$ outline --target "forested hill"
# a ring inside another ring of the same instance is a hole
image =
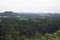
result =
[[[54,40],[60,40],[60,19],[46,18],[47,19],[39,18],[27,18],[23,17],[25,18],[21,17],[11,17],[7,18],[0,18],[0,40],[48,40],[46,39],[51,40],[53,39]]]

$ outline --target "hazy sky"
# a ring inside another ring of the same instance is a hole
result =
[[[60,0],[0,0],[0,11],[10,11],[23,12],[29,12],[42,13],[40,12],[45,13],[49,12],[52,13],[56,13],[54,12],[59,13],[60,13]]]

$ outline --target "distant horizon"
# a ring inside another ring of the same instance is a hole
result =
[[[20,12],[20,11],[0,11],[0,13],[5,13],[5,12],[13,12],[13,13],[36,13],[36,12]],[[44,13],[44,12],[40,12],[40,13]],[[55,14],[55,13],[52,13],[52,14]],[[45,14],[47,14],[45,13]],[[38,12],[37,12],[38,13]],[[60,14],[60,13],[59,14]]]

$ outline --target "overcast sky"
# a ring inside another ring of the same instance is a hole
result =
[[[41,13],[60,13],[60,0],[0,0],[0,12],[3,11],[9,11],[22,12],[28,12]]]

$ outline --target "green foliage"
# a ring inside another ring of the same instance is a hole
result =
[[[43,19],[45,18],[23,18],[17,17],[19,18],[15,17],[9,17],[7,18],[0,18],[0,40],[60,40],[60,19],[55,19],[51,18],[49,19],[50,18]]]

